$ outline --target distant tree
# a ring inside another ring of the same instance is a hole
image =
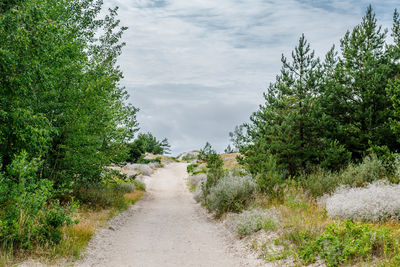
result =
[[[201,149],[198,157],[199,160],[207,161],[209,157],[213,154],[216,154],[216,151],[214,150],[209,142],[206,142],[205,146]]]
[[[224,151],[226,154],[235,153],[234,149],[232,148],[230,144],[228,144],[228,145],[225,149]]]
[[[170,146],[167,139],[165,137],[162,141],[158,141],[151,133],[140,133],[137,137],[133,142],[129,144],[129,151],[128,162],[139,162],[143,158],[145,153],[149,153],[161,155],[170,153]]]

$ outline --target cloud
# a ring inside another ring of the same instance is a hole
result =
[[[251,113],[263,102],[262,93],[280,70],[280,58],[282,53],[288,55],[295,46],[300,35],[304,32],[318,56],[323,56],[333,43],[337,44],[346,31],[359,23],[369,1],[343,0],[289,0],[283,1],[273,0],[105,0],[105,7],[121,6],[119,12],[122,24],[130,27],[123,38],[127,44],[119,61],[125,76],[123,83],[131,94],[131,102],[141,108],[138,119],[143,131],[150,131],[160,138],[166,137],[170,140],[174,153],[197,148],[209,140],[219,151],[228,144],[228,133],[238,124],[248,119]],[[384,1],[372,0],[372,4],[377,12],[378,17],[385,27],[390,27],[392,13],[398,2],[390,0]]]

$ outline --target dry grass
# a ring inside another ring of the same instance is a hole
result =
[[[145,192],[141,190],[135,190],[134,192],[128,193],[124,195],[125,200],[132,204],[136,203],[143,195]]]
[[[71,257],[77,259],[80,255],[82,250],[85,248],[97,229],[105,225],[107,221],[117,214],[120,210],[113,208],[108,209],[104,209],[99,211],[87,210],[79,211],[76,216],[80,223],[69,227],[64,227],[63,231],[64,233],[64,238],[62,243],[58,245],[56,249],[55,254],[63,257]],[[134,204],[143,196],[145,192],[140,190],[135,190],[134,192],[128,193],[124,195],[124,199],[130,204]]]
[[[98,228],[104,226],[109,219],[115,215],[116,210],[112,208],[97,211],[89,210],[82,210],[77,213],[76,217],[79,221],[79,223],[75,225],[63,228],[64,238],[62,242],[55,248],[54,254],[58,256],[71,258],[75,259],[79,258],[82,251],[87,245],[90,240]]]
[[[224,166],[222,166],[226,169],[236,169],[234,168],[238,167],[238,163],[236,159],[237,156],[241,154],[239,153],[231,153],[229,154],[220,154],[221,157],[224,162]]]

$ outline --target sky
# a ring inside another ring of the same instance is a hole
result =
[[[173,155],[203,147],[208,140],[219,153],[230,143],[229,134],[236,126],[248,121],[250,116],[263,102],[263,93],[279,72],[281,67],[281,54],[289,56],[303,32],[318,56],[323,57],[333,44],[338,45],[345,32],[360,23],[367,6],[372,4],[380,24],[385,28],[391,28],[393,10],[400,7],[399,0],[256,0],[104,0],[104,9],[119,6],[119,17],[122,25],[129,27],[122,38],[126,45],[118,62],[124,74],[121,84],[125,86],[130,95],[129,102],[140,109],[137,117],[141,132],[150,132],[159,139],[168,138]]]

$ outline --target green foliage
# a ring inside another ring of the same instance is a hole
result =
[[[31,248],[35,245],[45,245],[49,243],[58,243],[61,239],[61,226],[68,225],[74,224],[70,217],[74,207],[67,205],[62,208],[58,201],[52,200],[53,194],[53,182],[46,179],[36,180],[36,173],[41,164],[38,160],[35,159],[28,161],[26,152],[22,152],[21,155],[17,156],[8,167],[8,177],[0,175],[0,243],[22,248]]]
[[[79,203],[83,206],[86,206],[92,209],[101,209],[113,207],[119,209],[124,209],[127,205],[123,196],[126,192],[127,194],[126,189],[119,186],[113,185],[107,185],[98,184],[92,185],[86,188],[81,188],[74,190],[74,196]]]
[[[203,198],[203,202],[206,207],[210,210],[216,212],[216,216],[218,217],[227,212],[239,212],[245,208],[252,199],[253,193],[255,192],[256,186],[251,176],[235,176],[231,174],[221,177],[216,183],[216,184],[209,188],[209,193]],[[203,187],[202,190],[208,189]]]
[[[151,133],[140,133],[137,137],[133,142],[129,144],[129,156],[127,160],[128,162],[139,163],[146,161],[143,157],[144,157],[146,152],[159,155],[164,154],[168,154],[170,146],[166,138],[159,142]]]
[[[274,220],[270,218],[266,218],[261,214],[252,214],[254,215],[250,216],[241,222],[240,221],[237,225],[237,232],[239,236],[243,236],[251,234],[255,232],[257,232],[262,229],[267,232],[271,230],[275,230],[276,228],[276,224]]]
[[[208,168],[206,182],[202,184],[202,189],[203,199],[206,199],[207,196],[210,192],[211,188],[217,184],[218,180],[224,176],[223,164],[223,160],[219,154],[214,153],[209,155],[208,154],[207,165],[207,170]]]
[[[205,161],[207,162],[209,157],[214,154],[217,154],[215,150],[214,150],[209,142],[206,142],[205,146],[201,149],[198,156],[198,160]]]
[[[274,195],[280,194],[279,193],[281,186],[284,182],[282,175],[279,171],[277,165],[276,158],[270,153],[265,160],[259,164],[259,165],[262,170],[258,171],[255,177],[258,187],[262,192],[268,193]]]
[[[387,43],[387,32],[379,24],[370,5],[360,24],[345,34],[340,43],[340,55],[333,46],[322,61],[316,58],[303,34],[289,59],[282,55],[282,68],[275,81],[271,83],[264,94],[265,102],[250,118],[250,122],[237,127],[230,135],[234,144],[242,155],[239,161],[258,180],[261,190],[271,192],[271,188],[278,187],[289,177],[306,177],[320,168],[337,173],[347,166],[350,161],[358,162],[366,155],[373,153],[377,155],[384,167],[388,169],[392,168],[394,159],[391,154],[400,150],[399,128],[400,114],[400,83],[398,77],[400,73],[400,24],[399,13],[395,11],[392,32],[394,44]],[[341,180],[345,180],[347,184],[359,184],[372,179],[365,173],[359,175],[353,174],[358,177],[352,179],[344,174],[340,179],[334,174],[326,176],[325,185],[321,185],[320,192],[324,191]],[[309,176],[316,178],[315,174]]]
[[[126,91],[118,85],[122,75],[116,64],[116,58],[120,55],[123,44],[119,41],[125,28],[119,26],[119,22],[116,18],[117,10],[113,9],[104,19],[95,19],[101,8],[101,2],[87,0],[78,2],[69,0],[62,1],[48,0],[39,2],[30,0],[18,2],[12,8],[1,14],[0,27],[1,58],[0,63],[0,92],[2,100],[0,104],[0,146],[4,171],[10,163],[13,156],[23,149],[31,155],[40,156],[44,161],[40,171],[46,177],[54,181],[56,186],[69,181],[80,183],[98,181],[103,167],[122,158],[118,155],[126,153],[123,145],[131,138],[136,130],[136,121],[135,116],[137,109],[124,103],[127,97]],[[94,34],[101,29],[102,33],[99,38],[95,38]]]
[[[380,179],[387,178],[389,174],[382,161],[377,158],[374,154],[365,157],[361,163],[357,164],[351,163],[344,169],[338,172],[332,172],[321,169],[318,169],[312,173],[300,176],[300,180],[302,185],[312,196],[316,197],[334,192],[340,185],[347,185],[351,187],[361,187]]]
[[[231,146],[229,143],[228,146],[225,148],[224,153],[228,154],[233,153],[235,153],[235,151]]]
[[[134,184],[136,189],[143,191],[146,191],[146,187],[144,183],[140,181],[134,180],[133,183]]]
[[[198,164],[189,164],[187,167],[187,171],[189,174],[193,174],[194,176],[195,168],[196,168],[200,165]]]
[[[161,157],[157,157],[153,159],[144,159],[140,160],[141,161],[137,163],[140,163],[144,164],[155,163],[162,164],[161,159]]]
[[[379,146],[386,145],[394,150],[399,149],[399,143],[396,142],[396,138],[390,129],[389,120],[393,115],[392,103],[385,90],[390,79],[399,72],[399,66],[393,63],[393,52],[385,46],[387,31],[377,24],[377,20],[370,5],[361,23],[352,30],[347,32],[341,41],[341,55],[333,69],[331,77],[327,78],[328,85],[324,88],[320,97],[323,111],[326,115],[327,120],[331,121],[331,129],[335,129],[330,134],[350,151],[355,159],[360,158],[370,146],[369,142]]]
[[[60,227],[72,223],[70,216],[72,209],[65,200],[75,193],[70,190],[102,183],[102,174],[105,166],[124,161],[128,151],[127,142],[132,139],[137,129],[136,114],[138,110],[126,102],[128,96],[126,90],[119,84],[123,74],[117,65],[117,59],[124,44],[120,40],[126,28],[120,26],[117,17],[117,8],[111,9],[104,17],[100,14],[102,1],[88,0],[77,1],[71,0],[18,1],[0,2],[0,153],[1,157],[0,202],[0,242],[16,247],[30,248],[34,245],[45,245],[59,242],[61,237]]]
[[[339,224],[335,223],[328,225],[323,233],[311,242],[299,248],[299,256],[306,264],[314,262],[317,256],[324,260],[328,266],[338,266],[342,264],[350,263],[354,259],[372,259],[373,257],[399,253],[399,246],[398,241],[394,238],[391,230],[383,228],[376,230],[367,224],[358,223],[350,220],[346,220]]]
[[[351,157],[351,152],[350,152],[346,149],[344,145],[340,144],[336,139],[335,141],[331,142],[329,146],[325,149],[324,153],[324,157],[320,164],[322,168],[329,170],[337,171],[341,169],[350,161]]]

